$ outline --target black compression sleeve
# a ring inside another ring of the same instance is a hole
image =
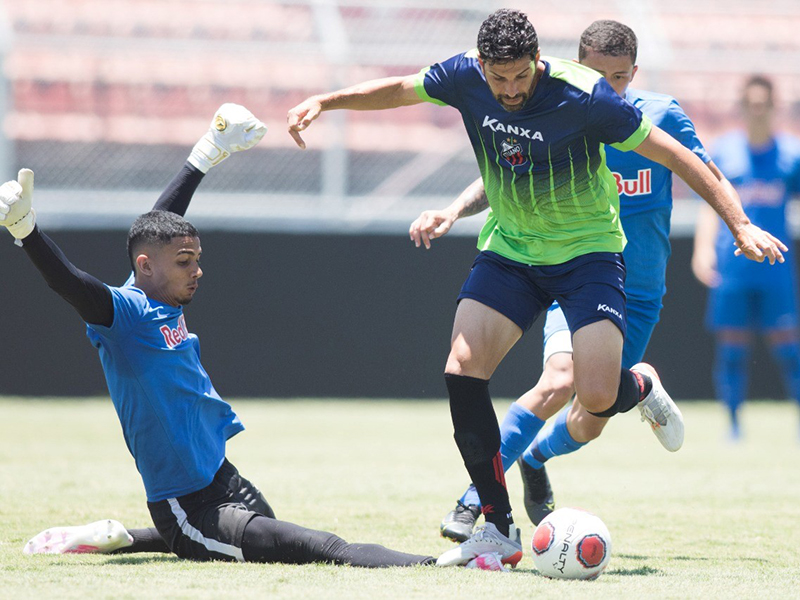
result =
[[[187,162],[186,162],[181,170],[172,180],[157,201],[153,209],[172,212],[184,217],[190,202],[196,190],[203,178],[205,174]]]
[[[109,326],[113,323],[114,309],[111,292],[101,281],[77,268],[70,262],[56,244],[36,226],[31,234],[23,239],[23,248],[50,287],[74,307],[86,323]]]
[[[353,566],[377,568],[397,566],[411,566],[421,564],[434,564],[433,557],[404,553],[373,544],[349,544],[334,534],[310,529],[290,523],[258,515],[253,517],[245,527],[241,546],[245,561],[249,562],[303,564],[318,562],[327,562],[335,564],[348,564]]]

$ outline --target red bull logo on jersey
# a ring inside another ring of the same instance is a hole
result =
[[[516,139],[508,138],[501,142],[501,155],[513,166],[517,166],[527,163],[527,158],[522,153],[522,147]]]
[[[612,174],[617,184],[617,190],[619,195],[634,196],[646,195],[652,193],[652,169],[643,169],[638,171],[636,179],[623,179],[621,174],[614,172]]]
[[[177,327],[175,328],[171,328],[167,325],[162,325],[159,329],[163,336],[166,343],[169,348],[174,348],[184,341],[188,339],[189,334],[183,314],[178,318]]]
[[[533,140],[543,141],[543,137],[540,131],[533,132],[529,129],[522,127],[507,125],[499,122],[498,119],[491,119],[487,116],[485,116],[482,127],[489,127],[494,132],[498,132],[506,133]]]

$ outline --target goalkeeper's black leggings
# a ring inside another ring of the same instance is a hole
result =
[[[242,545],[245,560],[249,562],[278,562],[298,564],[317,562],[326,562],[336,564],[346,564],[361,567],[373,567],[408,566],[433,563],[432,557],[403,553],[374,544],[352,544],[331,533],[313,530],[289,523],[263,517],[256,517],[245,528]]]
[[[198,560],[231,560],[251,562],[277,562],[297,564],[324,562],[365,567],[407,566],[434,563],[433,557],[403,553],[372,544],[350,544],[334,534],[314,530],[276,519],[272,510],[259,490],[239,474],[235,467],[226,460],[209,486],[192,494],[147,504],[157,530],[131,530],[135,544],[121,552],[149,552],[170,551],[183,558]]]

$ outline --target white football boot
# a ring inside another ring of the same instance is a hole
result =
[[[510,523],[509,530],[515,539],[511,539],[501,534],[493,523],[488,522],[476,528],[471,537],[456,547],[442,554],[437,560],[436,565],[444,567],[451,566],[465,565],[474,559],[486,553],[496,553],[500,555],[502,564],[509,565],[515,567],[522,558],[523,554],[520,538],[520,530]]]
[[[81,526],[55,527],[43,531],[28,541],[22,551],[26,554],[70,554],[93,553],[109,553],[120,548],[131,546],[133,542],[133,538],[127,531],[121,523],[113,520],[104,520]]]
[[[652,388],[650,392],[637,406],[641,414],[642,421],[648,422],[657,438],[665,449],[671,452],[675,452],[681,448],[684,440],[684,424],[682,414],[678,407],[665,390],[654,368],[646,363],[638,363],[631,368],[631,370],[649,377],[652,382]]]

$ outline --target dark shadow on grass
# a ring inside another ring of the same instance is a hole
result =
[[[172,563],[185,560],[174,555],[160,554],[144,554],[135,556],[127,555],[112,555],[108,556],[104,564],[123,565],[136,565],[156,563]]]
[[[609,575],[630,576],[643,576],[662,575],[665,573],[658,569],[646,566],[627,569],[615,569],[605,572]]]

